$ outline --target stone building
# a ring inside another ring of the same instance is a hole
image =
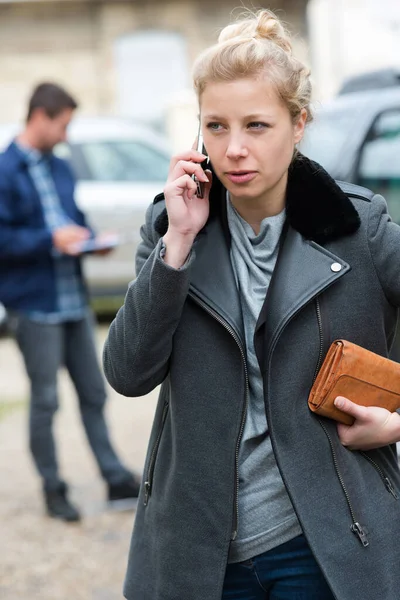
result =
[[[219,29],[227,23],[233,10],[240,12],[240,5],[260,6],[244,0],[13,0],[0,0],[0,122],[20,120],[24,117],[26,99],[33,85],[42,80],[51,80],[63,84],[80,100],[83,112],[89,114],[123,114],[138,118],[156,121],[162,119],[168,99],[176,98],[182,90],[190,88],[190,66],[194,57],[202,48],[216,40]],[[259,5],[275,9],[298,35],[296,41],[304,57],[306,32],[306,0],[264,0]]]

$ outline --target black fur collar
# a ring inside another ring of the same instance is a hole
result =
[[[334,180],[320,165],[299,154],[292,164],[289,170],[286,205],[287,221],[296,230],[307,239],[323,244],[354,232],[360,227],[360,218],[351,201]],[[213,184],[210,197],[210,219],[222,211],[222,218],[224,217],[225,207],[225,189],[213,173]],[[155,221],[155,229],[161,236],[166,233],[168,226],[168,218],[165,208]],[[163,194],[156,197],[155,202],[163,199]]]

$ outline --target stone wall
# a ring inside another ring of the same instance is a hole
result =
[[[20,120],[25,116],[26,101],[33,86],[39,81],[52,80],[66,86],[80,100],[82,113],[93,114],[108,114],[115,111],[115,68],[113,52],[113,44],[118,37],[139,29],[164,28],[182,33],[186,37],[190,63],[201,49],[215,41],[219,30],[229,19],[231,11],[240,4],[237,0],[185,0],[128,2],[118,0],[88,1],[68,0],[58,1],[48,0],[44,2],[2,2],[0,8],[0,122]],[[277,0],[260,4],[276,9],[289,22],[293,30],[299,33],[298,42],[300,54],[304,56],[305,48],[303,41],[306,33],[305,22],[305,0]]]

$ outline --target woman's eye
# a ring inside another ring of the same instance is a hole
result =
[[[222,127],[223,126],[219,123],[213,122],[207,124],[207,128],[211,130],[212,131],[219,131]]]
[[[249,123],[248,127],[251,129],[260,130],[268,127],[270,126],[266,123],[260,122],[252,122],[250,123]]]

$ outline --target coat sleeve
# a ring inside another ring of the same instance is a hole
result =
[[[165,379],[168,372],[174,334],[179,323],[183,307],[188,293],[190,278],[190,269],[194,256],[192,251],[190,258],[182,269],[177,270],[166,265],[160,256],[161,240],[152,239],[152,220],[153,204],[146,213],[146,223],[141,229],[141,242],[137,250],[136,261],[137,277],[129,286],[124,302],[111,325],[105,344],[103,355],[103,364],[106,377],[111,386],[119,393],[126,396],[140,396],[150,392]]]
[[[395,306],[400,307],[400,226],[393,222],[388,214],[386,202],[383,197],[379,195],[375,195],[371,203],[368,230],[368,236],[369,244],[372,260],[383,290],[389,302]]]
[[[45,227],[36,228],[20,226],[15,224],[13,212],[13,198],[11,186],[3,174],[0,178],[0,260],[9,260],[34,259],[36,256],[50,253],[52,248],[52,235],[49,229]]]

